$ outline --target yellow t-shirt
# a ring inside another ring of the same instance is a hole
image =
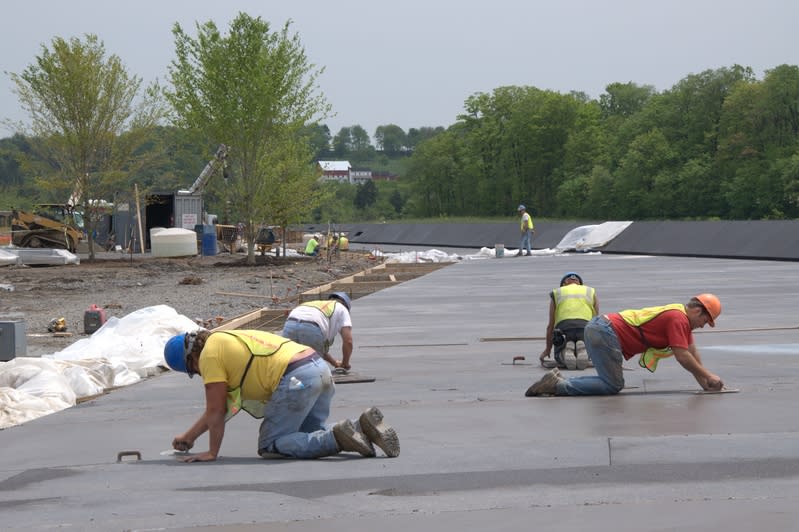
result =
[[[280,381],[291,358],[296,354],[309,348],[274,334],[261,331],[241,331],[262,338],[266,342],[280,348],[271,356],[254,356],[242,387],[242,400],[268,401]],[[225,382],[229,390],[239,386],[247,364],[252,356],[247,346],[238,337],[222,332],[217,332],[209,336],[199,357],[199,370],[205,384]]]

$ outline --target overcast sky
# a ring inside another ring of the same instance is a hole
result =
[[[760,80],[765,71],[781,64],[799,65],[799,2],[792,0],[590,0],[404,0],[390,3],[377,0],[308,1],[304,0],[139,0],[125,3],[111,0],[29,0],[1,3],[0,12],[0,119],[26,120],[6,72],[21,73],[55,36],[69,38],[93,32],[104,42],[107,52],[118,55],[131,73],[150,81],[166,81],[167,67],[175,55],[171,28],[176,21],[193,36],[196,22],[214,21],[223,32],[239,11],[264,18],[277,30],[290,18],[311,62],[326,69],[320,80],[321,89],[337,115],[325,121],[334,135],[341,127],[359,124],[373,137],[376,126],[394,123],[404,129],[453,125],[470,95],[509,85],[530,86],[562,92],[581,91],[597,99],[609,83],[630,81],[664,91],[689,74],[738,64],[751,67]],[[3,127],[0,138],[12,133]]]

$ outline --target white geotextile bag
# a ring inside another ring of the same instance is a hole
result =
[[[83,339],[50,356],[59,360],[107,359],[119,372],[124,372],[123,366],[141,376],[149,374],[147,370],[163,364],[163,350],[167,340],[176,334],[199,328],[197,324],[188,318],[177,313],[173,308],[166,305],[157,305],[135,311],[121,318],[111,318],[89,338]],[[118,379],[114,385],[126,384]]]
[[[8,387],[0,387],[0,429],[11,427],[67,408],[75,404],[65,402],[52,397],[38,397],[26,392]]]

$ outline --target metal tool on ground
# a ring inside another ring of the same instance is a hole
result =
[[[364,383],[373,382],[377,379],[375,377],[365,376],[352,372],[343,368],[335,368],[333,371],[333,379],[335,384],[356,383]]]
[[[532,365],[531,363],[523,362],[526,360],[525,356],[521,355],[517,355],[512,358],[512,362],[510,363],[503,362],[502,365],[512,365],[517,366],[528,365]]]

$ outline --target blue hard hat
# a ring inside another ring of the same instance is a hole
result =
[[[182,333],[174,336],[168,340],[164,348],[164,358],[169,368],[175,371],[183,372],[188,374],[190,378],[194,375],[189,371],[187,363],[188,350],[186,348],[187,339],[188,333]]]
[[[564,285],[565,281],[571,278],[575,279],[580,283],[578,284],[583,285],[583,281],[580,275],[575,272],[567,272],[562,278],[560,282],[560,286]]]
[[[329,295],[327,299],[336,299],[342,302],[349,312],[351,309],[351,299],[346,293],[342,292],[334,292]]]

